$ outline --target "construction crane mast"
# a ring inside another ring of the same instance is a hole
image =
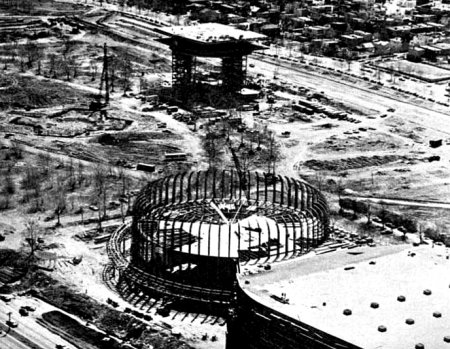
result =
[[[100,112],[100,116],[106,118],[107,116],[107,108],[109,104],[109,76],[107,46],[105,42],[103,53],[103,65],[99,89],[99,93],[95,100],[91,101],[89,108],[92,112],[92,115],[96,112]],[[105,89],[104,100],[102,103],[103,93],[103,86]]]

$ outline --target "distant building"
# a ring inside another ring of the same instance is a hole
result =
[[[423,48],[417,47],[411,47],[407,55],[407,59],[414,62],[419,62],[421,61],[425,51]]]
[[[330,27],[324,26],[309,26],[304,28],[304,35],[309,38],[312,39],[323,39],[328,31],[329,33]]]
[[[272,24],[265,24],[260,28],[260,32],[270,38],[275,38],[279,36],[280,34],[280,28],[278,25]]]
[[[341,34],[340,39],[343,45],[351,49],[353,49],[357,46],[361,44],[365,41],[363,36],[358,35],[354,34],[349,34],[347,35],[342,35]]]

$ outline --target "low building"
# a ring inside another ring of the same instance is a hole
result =
[[[442,50],[440,48],[433,46],[423,45],[425,46],[421,46],[421,47],[424,51],[423,57],[431,61],[435,61],[436,60],[438,56],[442,54]]]
[[[372,33],[363,31],[361,30],[355,30],[354,33],[355,34],[363,37],[364,42],[368,42],[372,40],[373,38],[373,37]]]
[[[424,56],[425,51],[423,48],[417,47],[411,47],[407,55],[407,59],[414,62],[419,62],[421,61],[423,56]]]
[[[324,26],[309,26],[304,28],[304,35],[311,39],[319,39],[324,38],[326,34],[330,29],[330,27]]]
[[[354,34],[349,34],[347,35],[341,35],[340,38],[342,45],[348,47],[352,49],[361,44],[365,41],[363,36],[358,35]]]
[[[270,38],[274,38],[279,36],[280,34],[280,28],[278,25],[272,24],[265,24],[260,28],[260,32]]]

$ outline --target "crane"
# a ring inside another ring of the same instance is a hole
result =
[[[109,83],[108,62],[107,49],[107,45],[108,44],[104,43],[104,48],[103,65],[98,96],[91,102],[89,106],[89,110],[92,111],[91,116],[96,112],[100,112],[100,117],[107,117],[107,108],[109,104]],[[103,91],[103,85],[105,85],[104,102],[102,104]]]

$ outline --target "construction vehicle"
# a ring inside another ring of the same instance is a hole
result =
[[[82,259],[81,255],[80,257],[74,257],[72,260],[72,264],[75,266],[81,263]]]
[[[29,312],[33,312],[37,309],[35,307],[27,305],[20,307],[28,311]]]
[[[6,324],[11,328],[17,328],[18,326],[18,322],[15,321],[11,318],[12,312],[9,312],[8,315],[8,321],[7,319]]]
[[[11,328],[16,328],[18,327],[18,323],[16,321],[12,320],[8,320],[7,322],[6,320],[6,324]]]

